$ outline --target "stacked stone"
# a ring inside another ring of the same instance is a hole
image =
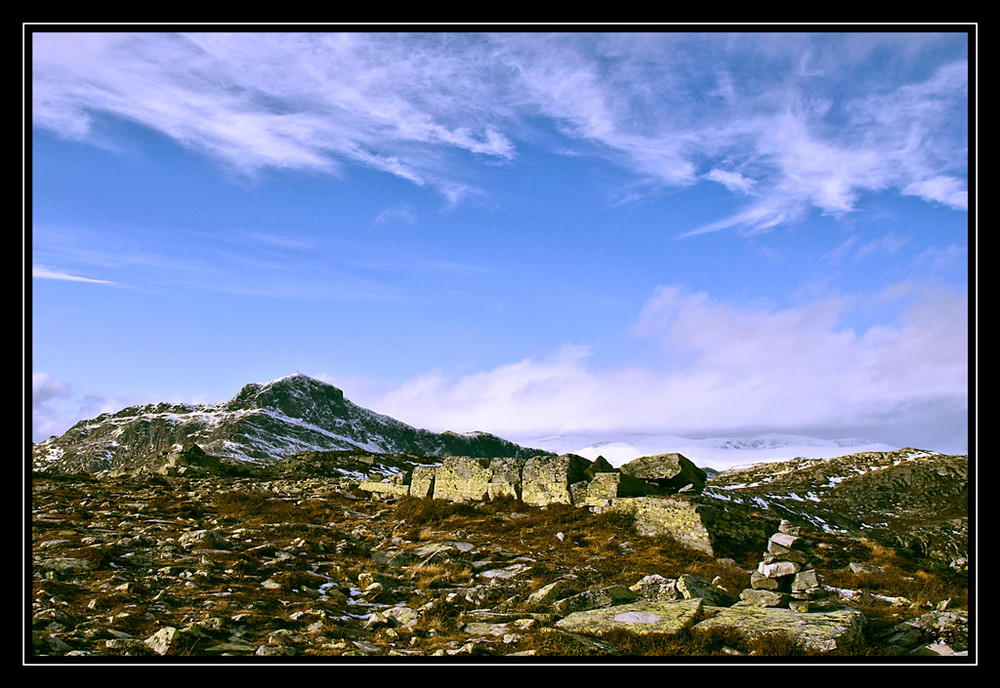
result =
[[[811,601],[821,596],[822,591],[816,571],[811,564],[806,541],[800,535],[799,528],[786,521],[782,521],[777,532],[771,536],[765,556],[751,576],[751,588],[744,590],[739,597],[744,603],[767,607],[787,607],[797,611],[809,611]]]

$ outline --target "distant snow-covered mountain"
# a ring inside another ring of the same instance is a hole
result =
[[[616,467],[635,458],[671,452],[679,452],[701,468],[710,468],[721,471],[759,463],[786,460],[793,458],[830,458],[858,452],[895,451],[898,447],[861,438],[850,438],[830,440],[798,435],[770,433],[751,437],[718,437],[697,439],[665,434],[622,434],[611,436],[572,434],[525,438],[523,444],[559,454],[572,453],[591,460],[601,456]]]

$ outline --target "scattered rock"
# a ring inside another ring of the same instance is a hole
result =
[[[558,637],[560,646],[592,654],[615,654],[618,650],[603,637],[611,628],[646,635],[722,625],[757,633],[784,631],[804,646],[823,653],[859,637],[865,618],[848,604],[826,604],[807,538],[784,523],[769,539],[768,551],[753,573],[740,571],[752,584],[739,596],[698,575],[649,572],[612,586],[600,577],[647,545],[641,533],[590,542],[590,532],[575,525],[573,508],[563,505],[487,511],[480,494],[474,501],[484,517],[466,532],[450,527],[447,517],[416,524],[393,519],[399,495],[357,491],[358,481],[278,473],[268,477],[159,475],[153,478],[36,476],[32,484],[32,585],[31,652],[35,657],[311,656],[392,656],[485,657],[533,654],[518,648],[527,637]],[[879,642],[896,655],[961,656],[968,648],[967,614],[945,605],[885,632]],[[488,468],[487,491],[509,498],[501,486],[515,486],[520,458],[503,463],[465,464],[470,476]],[[550,483],[549,495],[571,495],[579,463],[568,457]],[[546,513],[566,519],[537,535],[529,525]],[[691,556],[736,570],[736,561],[715,560],[708,551],[694,547]],[[686,514],[697,514],[697,502],[655,496],[657,501],[685,503]],[[594,461],[591,482],[614,473]],[[495,536],[502,527],[507,535],[502,545]]]

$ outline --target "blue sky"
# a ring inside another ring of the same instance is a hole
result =
[[[702,436],[787,432],[831,438],[859,435],[896,445],[966,452],[969,432],[969,122],[970,40],[964,31],[832,32],[678,32],[669,27],[638,32],[315,32],[136,32],[40,31],[30,34],[30,337],[34,440],[61,433],[79,419],[153,400],[214,403],[233,397],[242,385],[300,372],[340,385],[352,401],[424,428],[491,431],[515,439],[569,432],[647,432]]]

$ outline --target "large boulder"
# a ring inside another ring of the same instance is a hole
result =
[[[721,555],[713,547],[711,535],[699,512],[699,506],[685,497],[671,497],[643,497],[612,499],[607,507],[597,507],[596,512],[611,511],[629,514],[634,520],[637,532],[644,536],[670,535],[685,546],[702,551],[714,556]]]
[[[615,499],[631,497],[640,497],[663,494],[663,490],[655,485],[631,476],[617,472],[600,472],[595,474],[590,482],[578,486],[574,493],[574,503],[579,505],[598,506],[605,506]]]
[[[675,601],[655,602],[634,602],[596,609],[574,612],[556,622],[555,627],[561,630],[585,635],[600,636],[614,629],[626,630],[638,634],[659,633],[674,634],[691,625],[703,610],[703,601],[699,599],[684,599]]]
[[[139,476],[155,474],[167,476],[198,476],[221,472],[224,468],[219,457],[208,454],[197,443],[189,442],[183,445],[173,445],[166,449],[154,452],[142,458],[112,469],[107,472],[108,477],[119,477],[129,475]]]
[[[826,652],[848,644],[860,636],[865,620],[863,615],[859,610],[847,607],[829,611],[801,613],[785,608],[758,606],[741,602],[730,607],[712,608],[713,616],[694,625],[695,630],[717,627],[739,629],[751,637],[774,633],[785,634],[799,644],[809,649]]]
[[[434,498],[456,501],[471,500],[479,500],[488,495],[492,474],[489,460],[467,457],[445,457],[441,465],[436,469],[434,478],[433,493]]]
[[[489,484],[487,485],[488,497],[492,499],[499,497],[512,497],[520,500],[522,492],[522,476],[525,460],[517,458],[498,457],[491,460],[490,465],[491,475]]]
[[[698,467],[681,454],[674,452],[654,456],[640,457],[624,464],[619,468],[622,473],[657,485],[671,491],[692,491],[699,492],[704,488],[707,478],[705,471]]]
[[[532,505],[544,505],[554,503],[572,504],[571,486],[578,483],[586,483],[588,479],[586,472],[592,462],[577,455],[566,454],[554,457],[534,457],[527,460],[523,466],[521,499],[526,503]]]

